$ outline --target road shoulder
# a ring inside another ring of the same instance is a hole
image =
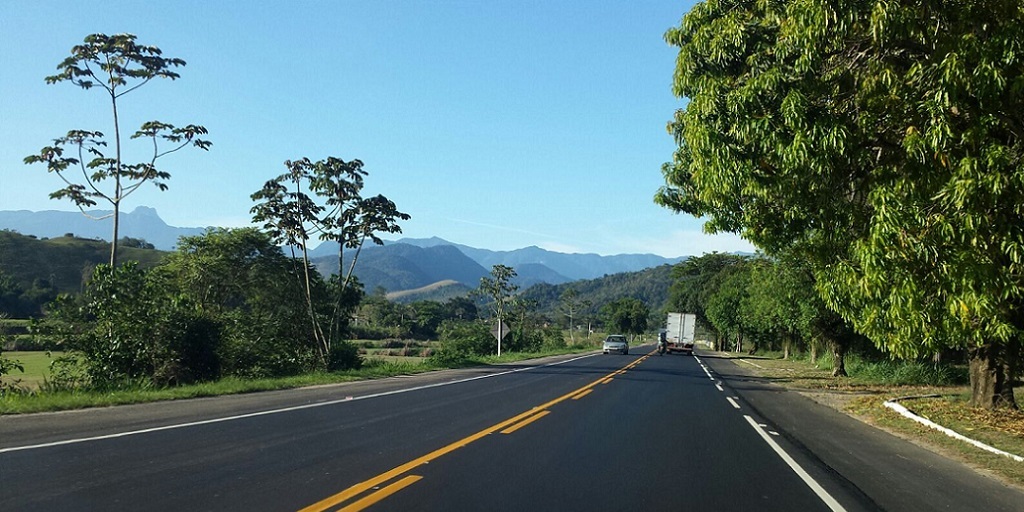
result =
[[[964,510],[1019,511],[1024,500],[1024,491],[979,473],[970,467],[852,417],[812,398],[771,383],[728,358],[710,353],[701,353],[701,357],[743,401],[778,428],[790,441],[839,474],[886,510]]]

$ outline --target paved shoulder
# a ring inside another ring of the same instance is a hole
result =
[[[964,464],[949,459],[878,429],[755,376],[730,360],[703,354],[702,359],[750,406],[775,424],[791,442],[805,450],[857,487],[885,510],[899,511],[971,510],[1018,512],[1024,509],[1024,493],[978,473]]]

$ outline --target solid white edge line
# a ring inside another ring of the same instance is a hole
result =
[[[740,409],[742,407],[731,397],[726,397],[726,398],[732,406],[736,409]]]
[[[915,414],[902,405],[892,401],[886,401],[883,405],[893,410],[901,415],[931,428],[939,431],[951,437],[970,444],[980,449],[1010,458],[1018,462],[1024,462],[1024,457],[1019,456],[996,448],[976,440],[967,437],[953,430],[935,423],[925,418]]]
[[[704,363],[698,356],[694,355],[694,359],[698,362],[710,380],[715,380],[713,376],[710,372],[709,369]]]
[[[393,395],[479,380],[525,371],[568,363],[597,355],[590,354],[562,361],[536,366],[516,369],[458,380],[437,383],[361,396],[349,397],[340,399],[264,411],[178,424],[169,425],[83,438],[78,438],[39,444],[0,448],[0,454],[4,453],[96,441],[197,426],[237,420],[332,405]]]
[[[759,426],[748,414],[743,416],[751,426],[761,437],[793,470],[815,493],[833,512],[845,512],[846,509],[819,484],[768,435]]]

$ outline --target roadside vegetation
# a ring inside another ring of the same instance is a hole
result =
[[[664,38],[679,51],[672,83],[675,94],[688,100],[668,124],[678,148],[662,169],[666,182],[655,201],[669,209],[705,218],[705,231],[740,234],[785,271],[759,275],[735,264],[707,278],[719,281],[719,293],[705,301],[704,318],[734,341],[756,327],[757,319],[737,313],[749,280],[795,278],[806,284],[796,290],[815,298],[795,301],[811,308],[804,314],[822,347],[833,354],[835,376],[846,374],[845,353],[873,348],[901,360],[922,361],[951,352],[969,361],[972,405],[988,409],[1019,408],[1013,390],[1024,366],[1024,211],[1017,206],[1024,203],[1024,59],[1018,43],[1024,16],[1018,0],[958,3],[945,1],[811,3],[787,0],[776,2],[698,2]],[[706,275],[700,268],[688,275]]]

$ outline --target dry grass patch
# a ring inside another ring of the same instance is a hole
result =
[[[972,407],[967,403],[968,391],[965,387],[952,388],[924,388],[891,390],[880,396],[855,398],[846,405],[845,411],[899,436],[913,441],[948,457],[960,460],[1009,484],[1024,487],[1024,464],[1007,457],[985,451],[916,422],[910,420],[883,406],[885,400],[907,396],[930,394],[940,394],[939,398],[913,399],[900,402],[916,414],[968,437],[1013,454],[1024,456],[1024,411],[991,411]]]

